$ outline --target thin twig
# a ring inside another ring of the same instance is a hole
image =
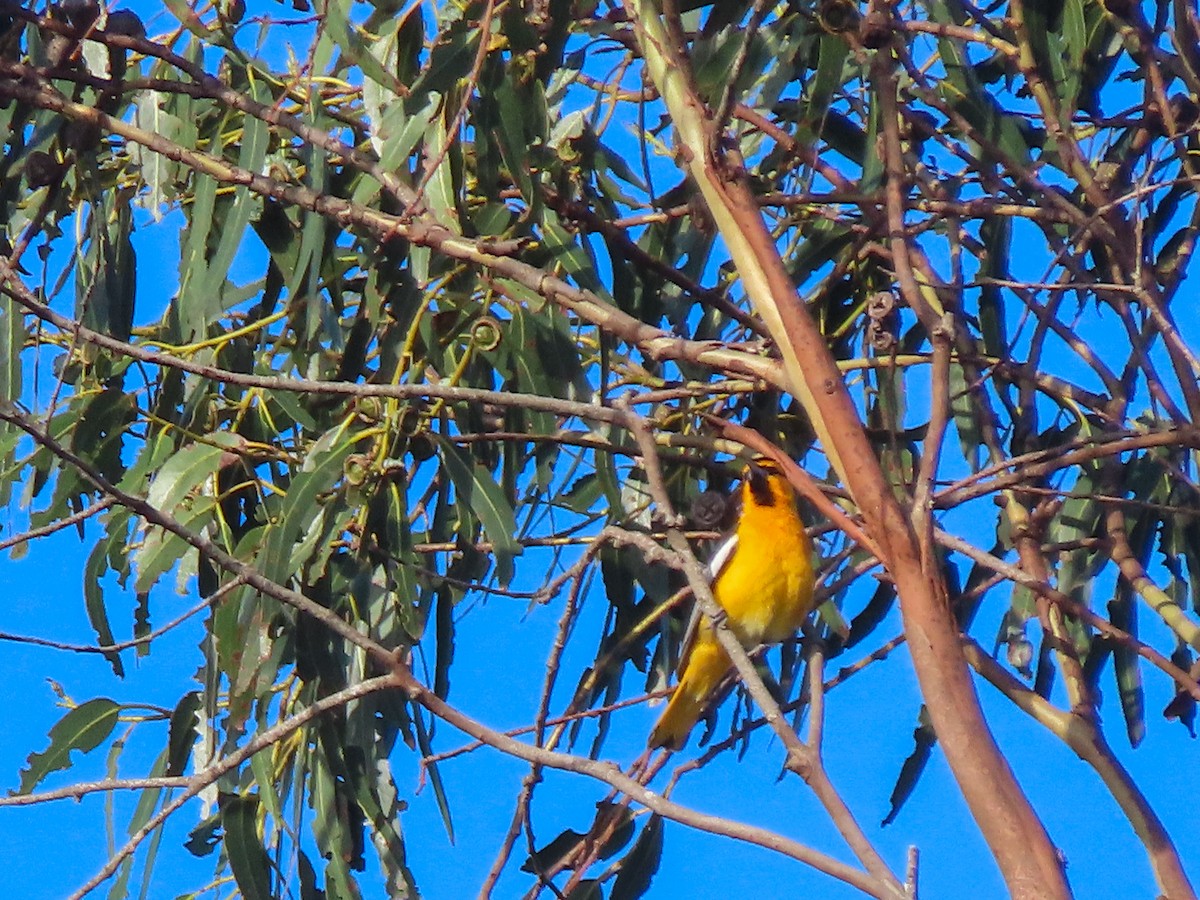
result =
[[[56,520],[38,528],[33,528],[0,541],[0,551],[47,536],[77,524],[111,507],[115,501],[111,498],[104,498],[73,514]]]
[[[767,829],[696,811],[664,798],[625,773],[613,763],[544,749],[517,741],[467,716],[443,701],[397,664],[393,672],[409,696],[439,718],[502,753],[545,767],[592,777],[629,796],[632,800],[665,818],[712,834],[728,837],[768,849],[809,865],[874,897],[887,898],[896,897],[895,892],[872,875]]]
[[[767,723],[787,749],[787,767],[803,777],[817,796],[845,841],[871,875],[878,880],[886,891],[899,894],[903,887],[879,855],[828,778],[818,754],[813,748],[803,743],[792,729],[753,665],[746,650],[726,624],[724,613],[712,595],[707,576],[683,535],[673,526],[676,520],[657,462],[657,451],[646,420],[631,412],[627,402],[618,405],[626,414],[625,425],[643,450],[643,460],[650,492],[667,524],[669,544],[683,562],[684,571],[697,603],[712,625],[714,633],[754,701],[762,711]]]
[[[187,779],[187,786],[183,793],[163,805],[161,809],[132,834],[127,842],[112,855],[101,869],[70,896],[68,900],[79,900],[91,892],[115,873],[123,861],[135,853],[141,842],[175,812],[225,774],[234,770],[257,752],[276,743],[323,713],[340,707],[351,701],[381,690],[398,687],[394,674],[369,679],[320,699],[308,707],[258,734],[241,748]]]

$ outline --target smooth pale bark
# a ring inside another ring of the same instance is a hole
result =
[[[1056,850],[994,740],[984,718],[962,650],[939,567],[933,559],[923,560],[916,532],[891,491],[825,341],[799,299],[745,180],[745,170],[717,152],[720,142],[711,114],[692,88],[686,61],[670,40],[657,9],[644,0],[630,0],[647,69],[669,111],[683,147],[682,154],[727,245],[746,292],[781,350],[792,391],[805,407],[827,455],[853,497],[895,581],[913,662],[938,738],[965,799],[994,856],[1013,897],[1046,900],[1071,897]]]

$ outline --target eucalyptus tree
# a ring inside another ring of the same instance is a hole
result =
[[[639,897],[688,828],[767,848],[745,889],[815,870],[850,894],[913,896],[930,837],[906,832],[907,861],[860,821],[882,803],[895,821],[936,747],[1012,896],[1070,896],[1055,834],[995,739],[980,696],[997,697],[1083,760],[1129,822],[1160,895],[1194,897],[1180,852],[1128,763],[1149,729],[1191,730],[1200,677],[1197,326],[1183,287],[1195,250],[1200,21],[1191,3],[882,0],[763,3],[261,0],[106,9],[89,0],[30,6],[0,1],[3,257],[0,267],[0,466],[8,572],[36,580],[22,556],[51,540],[82,589],[54,603],[86,610],[93,641],[6,631],[7,650],[50,644],[46,673],[89,671],[91,695],[61,694],[66,711],[28,761],[5,807],[83,798],[94,828],[121,833],[77,891],[126,895],[135,881],[252,897],[373,895],[416,896],[422,843],[404,827],[417,764],[450,835],[465,798],[444,777],[467,754],[485,755],[497,774],[473,788],[510,807],[486,847],[475,890],[580,897]],[[675,755],[642,753],[653,699],[668,690],[690,602],[715,613],[698,558],[732,514],[719,499],[748,451],[786,459],[822,554],[819,615],[778,654],[743,648],[722,628],[740,701],[716,705],[699,745]],[[877,752],[896,786],[890,797],[864,797],[829,744],[839,730],[861,737],[899,716],[917,739],[909,759]],[[736,812],[714,814],[702,800],[715,783],[779,769],[779,791],[802,790],[813,816],[779,826],[748,787]],[[173,706],[110,699],[132,662],[153,673],[169,649],[193,655],[195,678],[164,686]],[[162,861],[182,821],[189,850],[214,862],[211,884],[177,884]],[[868,672],[893,687],[862,711],[840,703]],[[480,683],[504,694],[503,702],[471,708],[455,698]],[[1112,858],[1071,859],[1071,872],[1111,869]],[[516,671],[532,659],[541,685],[520,691]],[[463,887],[445,872],[424,881],[430,894]],[[99,780],[82,763],[101,746],[109,755]],[[591,800],[571,806],[556,771]],[[461,639],[467,623],[488,633],[487,644]]]

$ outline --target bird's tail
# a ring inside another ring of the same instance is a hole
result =
[[[731,665],[727,655],[711,632],[700,634],[692,648],[679,682],[666,708],[652,730],[648,740],[649,749],[664,748],[672,750],[682,749],[692,729],[704,712],[714,692],[725,676]]]

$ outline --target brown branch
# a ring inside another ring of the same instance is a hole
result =
[[[38,528],[33,528],[0,541],[0,551],[41,538],[82,522],[112,506],[114,502],[111,498],[104,498],[71,515],[56,520]]]
[[[128,778],[115,778],[92,781],[79,782],[59,788],[36,793],[0,795],[0,808],[37,805],[64,799],[79,801],[84,797],[94,793],[108,793],[127,790],[153,790],[187,788],[195,776],[180,776],[174,777],[164,776],[162,777]]]
[[[971,666],[1016,705],[1061,740],[1097,772],[1145,847],[1162,896],[1171,900],[1193,900],[1196,896],[1171,838],[1133,778],[1113,753],[1097,723],[1059,709],[1016,679],[972,640],[964,636],[964,649]]]
[[[912,519],[924,558],[932,560],[933,538],[933,494],[934,480],[939,470],[943,444],[950,416],[951,403],[949,390],[953,321],[949,315],[946,320],[931,333],[934,349],[934,360],[931,374],[930,423],[923,446],[922,456],[912,499]]]
[[[1089,446],[1064,452],[1058,447],[1006,459],[961,480],[938,493],[934,502],[937,508],[946,509],[954,508],[967,501],[990,493],[1024,487],[1024,482],[1047,475],[1051,472],[1111,457],[1134,450],[1156,447],[1186,447],[1200,450],[1200,429],[1188,427],[1151,432],[1125,433],[1110,438],[1104,437],[1088,439]],[[990,481],[975,484],[983,476],[1009,468],[1014,471],[998,475]]]
[[[175,812],[227,773],[232,772],[257,752],[276,743],[321,714],[377,691],[403,686],[392,674],[369,679],[322,698],[303,710],[261,732],[236,751],[186,779],[186,789],[177,797],[167,802],[137,830],[130,836],[129,840],[112,855],[101,869],[70,896],[69,900],[81,900],[115,873],[123,861],[133,855],[144,839],[159,827]]]
[[[56,641],[44,638],[0,632],[0,641],[25,644],[76,653],[89,654],[107,654],[147,644],[177,627],[188,619],[207,608],[224,594],[243,583],[240,579],[234,579],[221,587],[217,592],[160,627],[142,636],[113,644],[87,645]]]
[[[1059,606],[1067,613],[1084,621],[1106,636],[1132,650],[1174,680],[1179,687],[1200,703],[1200,683],[1161,654],[1085,606],[1020,568],[1009,564],[963,539],[939,529],[934,533],[938,543],[1007,578],[1042,595]]]
[[[1125,513],[1118,507],[1113,506],[1107,511],[1104,518],[1105,529],[1111,543],[1111,555],[1121,574],[1133,590],[1162,620],[1179,640],[1183,641],[1196,650],[1200,651],[1200,626],[1188,617],[1185,610],[1150,578],[1144,567],[1134,554],[1129,544],[1125,524]]]
[[[422,685],[402,666],[396,665],[392,673],[408,696],[439,718],[499,752],[548,768],[588,776],[619,790],[637,803],[662,817],[708,833],[727,837],[765,848],[801,862],[850,885],[873,897],[886,898],[893,896],[892,892],[871,875],[767,829],[696,811],[666,799],[637,781],[612,763],[548,750],[522,743],[488,727],[451,707]]]
[[[715,155],[710,114],[694,90],[683,48],[671,42],[651,4],[629,2],[647,69],[667,106],[685,152],[684,157],[712,212],[749,296],[781,348],[790,391],[802,402],[832,465],[845,482],[881,552],[880,557],[896,582],[905,629],[923,696],[929,698],[934,727],[965,798],[1014,896],[1021,898],[1066,898],[1070,894],[1054,847],[988,729],[963,656],[940,568],[924,566],[915,534],[881,470],[823,335],[800,303],[772,237],[767,230],[743,169]],[[873,88],[895,100],[895,80],[881,63]]]

